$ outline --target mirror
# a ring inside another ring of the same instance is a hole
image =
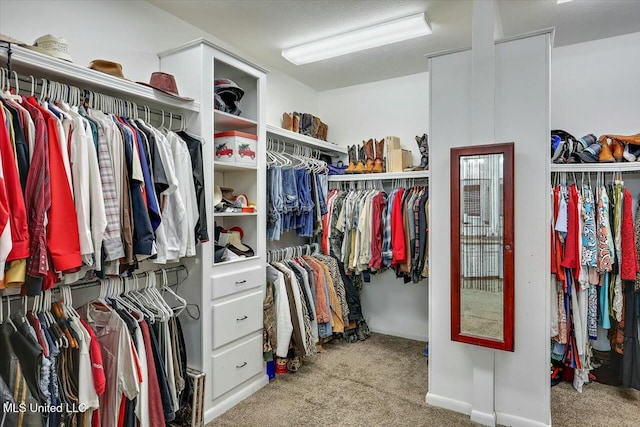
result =
[[[514,239],[513,224],[513,143],[507,143],[457,148],[451,148],[451,284],[452,308],[451,312],[452,340],[498,349],[513,351]]]

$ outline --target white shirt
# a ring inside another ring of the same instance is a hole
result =
[[[181,235],[181,246],[180,257],[185,256],[193,256],[196,254],[195,243],[195,228],[199,215],[198,207],[193,179],[191,160],[188,148],[185,142],[173,132],[168,131],[166,135],[171,145],[177,177],[179,182],[178,187],[183,198],[186,214],[186,233]]]
[[[135,332],[137,342],[139,343],[137,351],[138,358],[142,381],[140,385],[140,393],[136,403],[135,413],[140,423],[140,427],[146,427],[150,426],[149,407],[149,389],[148,370],[146,350],[144,344],[143,335],[139,325],[138,326]]]
[[[80,338],[78,341],[80,347],[79,354],[78,405],[82,404],[87,410],[99,408],[99,398],[94,387],[94,381],[92,367],[89,350],[90,349],[91,337],[80,321],[73,317],[70,317],[70,325],[76,332]]]
[[[274,282],[275,295],[274,295],[276,310],[276,324],[277,346],[275,350],[275,355],[286,359],[293,329],[286,287],[283,273],[270,265],[266,265],[267,280]]]
[[[161,216],[161,223],[163,224],[165,248],[165,254],[168,261],[177,260],[181,257],[181,247],[183,257],[187,247],[183,243],[183,237],[187,232],[188,223],[186,219],[186,210],[182,195],[179,186],[179,181],[176,171],[172,148],[171,144],[165,135],[155,129],[151,129],[156,137],[160,160],[163,165],[169,188],[161,194],[164,204],[161,200],[162,211]]]

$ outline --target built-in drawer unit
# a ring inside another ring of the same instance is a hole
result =
[[[236,272],[218,275],[214,275],[211,277],[212,287],[212,299],[216,299],[235,293],[254,288],[260,287],[265,282],[265,275],[262,267],[257,266],[248,269],[244,269]]]
[[[249,379],[262,371],[263,367],[262,350],[262,335],[250,339],[218,354],[212,356],[212,381],[213,387],[212,399],[216,399],[223,394]]]
[[[262,305],[263,303],[263,294],[260,290],[251,294],[220,303],[214,304],[212,309],[213,333],[213,348],[215,349],[255,331],[262,329],[263,313]]]

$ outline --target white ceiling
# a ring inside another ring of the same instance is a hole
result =
[[[424,54],[471,46],[471,37],[473,1],[468,0],[186,0],[147,0],[162,9],[198,27],[251,56],[252,60],[270,69],[276,69],[318,90],[325,90],[418,73],[427,70]],[[640,0],[578,0],[558,5],[556,0],[498,0],[499,10],[504,36],[510,36],[555,26],[555,47],[640,31]],[[281,57],[281,49],[359,28],[426,11],[432,24],[433,34],[415,39],[310,64],[295,66]]]

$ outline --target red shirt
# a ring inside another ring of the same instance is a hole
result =
[[[6,120],[4,109],[0,107],[0,149],[7,201],[10,208],[11,216],[10,222],[12,242],[12,249],[7,258],[7,262],[19,259],[24,259],[29,257],[29,238],[25,203],[21,187],[15,158],[15,154],[7,128],[5,124]]]
[[[400,188],[397,192],[393,201],[391,217],[391,246],[393,255],[391,264],[393,267],[407,262],[406,254],[404,226],[402,207],[404,188]]]
[[[80,321],[90,335],[91,339],[89,352],[92,365],[92,369],[94,385],[95,390],[98,396],[102,395],[104,393],[106,386],[106,377],[104,372],[101,347],[95,332],[85,319],[81,318]]]
[[[69,185],[62,157],[61,148],[58,137],[56,120],[51,113],[38,104],[33,96],[26,100],[39,109],[43,115],[47,124],[48,146],[50,173],[51,204],[48,215],[47,234],[47,244],[55,271],[74,271],[82,266],[76,213],[71,189]],[[48,284],[42,287],[48,290]]]

